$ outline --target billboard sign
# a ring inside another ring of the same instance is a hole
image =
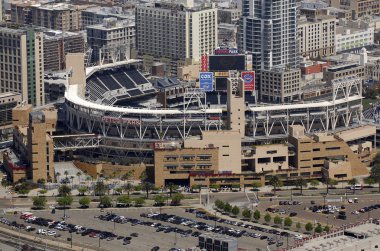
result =
[[[213,91],[213,76],[214,78],[213,72],[200,72],[199,74],[199,78],[200,88],[207,92],[209,92]]]
[[[241,76],[244,82],[244,89],[247,91],[254,91],[255,89],[255,73],[256,72],[252,71],[241,72]]]
[[[229,77],[229,72],[216,72],[214,73],[215,77]]]
[[[234,48],[225,48],[223,49],[216,49],[214,52],[215,55],[219,55],[234,54],[238,54],[238,49]]]

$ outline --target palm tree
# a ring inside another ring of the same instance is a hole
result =
[[[178,186],[172,183],[169,183],[167,187],[169,190],[169,194],[171,198],[172,196],[173,190],[179,189],[178,188]]]
[[[81,183],[81,179],[82,173],[78,171],[76,174],[77,178],[78,176],[79,182],[80,183]]]
[[[67,170],[65,170],[64,173],[65,177],[66,175],[66,179],[67,181],[67,177],[69,174]]]

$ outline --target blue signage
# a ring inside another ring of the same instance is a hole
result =
[[[207,92],[209,92],[213,91],[213,72],[200,72],[199,74],[199,78],[200,88]]]

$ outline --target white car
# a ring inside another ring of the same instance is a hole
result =
[[[51,236],[55,236],[56,234],[56,232],[54,231],[47,231],[47,235]]]
[[[348,199],[348,203],[353,203],[353,200],[352,199]]]
[[[357,211],[353,211],[352,214],[357,215],[360,213]]]
[[[39,234],[46,235],[47,233],[48,232],[44,229],[38,229],[37,234]]]

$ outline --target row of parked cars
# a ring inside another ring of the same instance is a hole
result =
[[[302,203],[299,201],[279,201],[279,205],[299,205]]]
[[[71,233],[81,234],[83,236],[88,236],[92,238],[98,238],[103,239],[107,241],[111,241],[115,239],[122,240],[124,245],[130,244],[132,237],[137,237],[137,234],[131,234],[131,236],[118,236],[108,231],[104,231],[90,228],[87,228],[83,226],[67,223],[64,221],[55,221],[50,219],[34,216],[32,213],[26,212],[21,214],[20,219],[24,219],[26,223],[34,224],[45,228],[37,229],[36,233],[42,235],[57,236],[55,237],[61,236],[54,230],[63,231],[67,231]],[[25,228],[31,227],[30,225]],[[33,232],[35,229],[33,227]],[[4,217],[5,221],[7,221]]]

